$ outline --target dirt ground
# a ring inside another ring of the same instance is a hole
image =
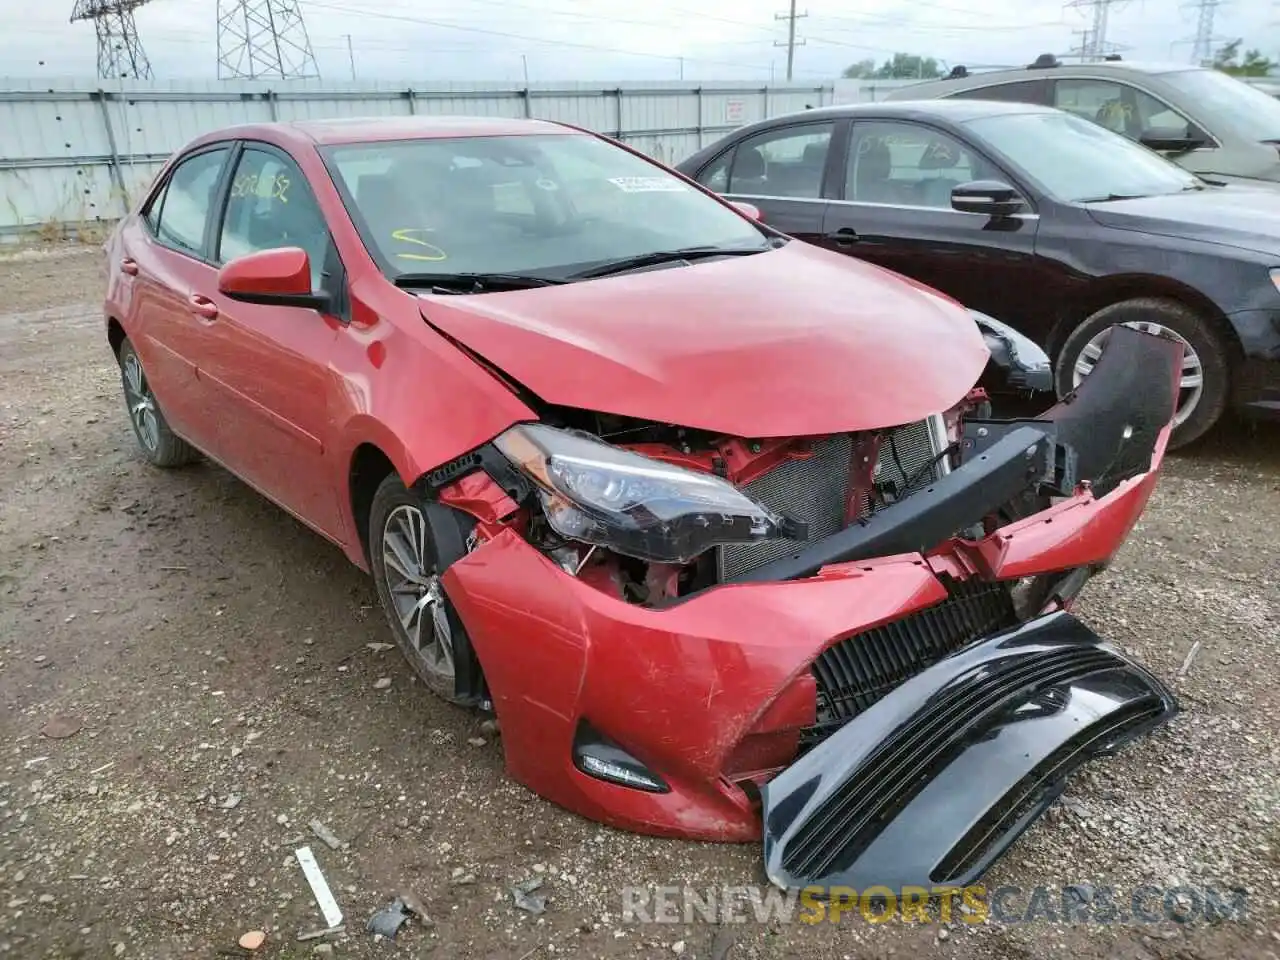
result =
[[[759,849],[656,840],[604,829],[553,806],[503,777],[500,744],[471,715],[432,700],[395,652],[367,646],[389,640],[369,582],[334,549],[217,467],[154,471],[137,456],[98,314],[98,254],[73,248],[0,257],[0,954],[17,957],[153,957],[237,955],[236,940],[250,929],[269,933],[257,956],[431,956],[525,960],[548,957],[831,958],[1277,958],[1280,942],[1280,426],[1228,425],[1193,452],[1171,458],[1148,512],[1111,571],[1088,588],[1082,614],[1176,686],[1185,712],[1160,733],[1076,776],[1066,795],[987,877],[989,887],[1079,884],[1086,900],[1107,885],[1126,893],[1141,884],[1244,890],[1246,916],[1218,922],[870,924],[853,913],[839,923],[625,923],[622,885],[760,885]],[[292,851],[309,843],[347,917],[346,934],[298,943],[297,933],[324,925]],[[364,922],[401,890],[419,897],[431,922],[410,921],[395,942],[375,942]],[[509,886],[539,876],[549,900],[541,917],[514,908]],[[316,818],[346,844],[333,851],[308,829]],[[1182,678],[1182,663],[1197,641],[1200,651]]]

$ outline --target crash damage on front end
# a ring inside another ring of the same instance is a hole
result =
[[[465,630],[457,637],[459,699],[492,704],[500,719],[508,772],[533,791],[583,815],[629,830],[696,839],[750,842],[763,836],[768,876],[782,887],[963,884],[977,877],[1052,801],[1070,770],[1169,719],[1177,704],[1159,681],[1070,615],[1071,603],[1090,577],[1107,565],[1144,508],[1165,450],[1181,361],[1179,344],[1117,327],[1094,371],[1074,394],[1033,420],[994,420],[979,389],[946,411],[893,427],[806,438],[744,438],[543,404],[539,422],[516,425],[483,449],[430,473],[421,483],[437,502],[475,517],[474,531],[441,580]]]

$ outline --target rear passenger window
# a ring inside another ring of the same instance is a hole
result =
[[[948,98],[959,99],[971,99],[1006,102],[1018,102],[1036,104],[1046,104],[1048,100],[1048,82],[1038,79],[1005,83],[965,90],[953,94]]]
[[[167,184],[148,212],[147,221],[160,242],[180,250],[198,255],[203,255],[205,229],[214,201],[222,170],[229,153],[229,148],[219,148],[195,155],[179,163],[170,176]],[[156,204],[160,204],[158,220],[152,219]]]
[[[734,194],[805,198],[820,198],[822,194],[822,179],[833,129],[833,122],[799,125],[762,133],[743,141],[736,149],[728,173],[728,193]]]

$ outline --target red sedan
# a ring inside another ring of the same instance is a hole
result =
[[[107,338],[121,366],[128,412],[144,457],[171,468],[204,454],[340,547],[373,577],[396,640],[425,684],[445,699],[498,714],[509,773],[545,797],[619,827],[700,839],[764,839],[769,876],[778,884],[963,883],[979,874],[1054,797],[1071,768],[1164,720],[1177,708],[1165,687],[1070,615],[1072,599],[1117,550],[1150,494],[1169,433],[1180,360],[1178,344],[1122,329],[1078,391],[1035,420],[992,420],[983,385],[999,377],[1025,388],[1046,370],[1043,356],[1012,332],[901,276],[791,239],[644,156],[583,130],[535,120],[420,118],[246,126],[207,134],[176,154],[108,243]]]

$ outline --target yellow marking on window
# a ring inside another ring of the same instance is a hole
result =
[[[417,245],[426,248],[430,252],[418,253],[396,253],[397,258],[419,261],[437,262],[447,259],[447,253],[438,246],[420,238],[414,235],[429,232],[422,228],[403,228],[392,231],[391,235],[394,240]]]

